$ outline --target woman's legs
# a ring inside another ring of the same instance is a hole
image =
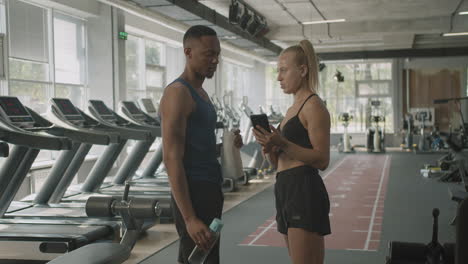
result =
[[[288,235],[286,236],[288,249],[293,264],[323,264],[324,260],[324,237],[314,232],[310,232],[300,228],[288,228]]]
[[[288,236],[287,235],[283,235],[283,236],[285,243],[286,246],[288,250],[288,255],[291,256],[289,248]]]

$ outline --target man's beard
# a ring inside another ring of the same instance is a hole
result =
[[[209,73],[205,75],[202,74],[198,72],[196,72],[196,77],[199,79],[205,79],[205,78],[209,79],[213,78],[214,74],[214,71],[213,73]]]

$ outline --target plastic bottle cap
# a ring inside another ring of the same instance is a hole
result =
[[[217,232],[221,231],[221,230],[223,226],[223,224],[221,220],[217,218],[214,218],[212,222],[209,227],[213,232]]]

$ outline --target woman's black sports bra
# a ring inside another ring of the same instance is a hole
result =
[[[293,117],[288,120],[280,131],[283,136],[289,141],[302,147],[312,149],[313,147],[310,141],[309,135],[307,130],[300,121],[299,114],[302,109],[307,101],[312,97],[318,94],[312,94],[306,99],[300,108],[297,114]]]

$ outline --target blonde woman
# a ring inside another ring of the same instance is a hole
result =
[[[307,40],[302,40],[299,45],[289,47],[282,52],[278,60],[278,80],[284,93],[294,95],[294,102],[289,108],[282,122],[277,129],[271,126],[271,133],[258,126],[252,130],[257,140],[262,146],[263,152],[277,168],[277,173],[275,187],[276,208],[277,212],[276,219],[279,233],[283,233],[288,249],[293,264],[320,264],[324,262],[324,236],[331,233],[329,218],[330,205],[327,190],[318,171],[328,168],[330,157],[329,147],[330,137],[330,117],[324,103],[317,94],[318,82],[318,64],[312,44]]]

